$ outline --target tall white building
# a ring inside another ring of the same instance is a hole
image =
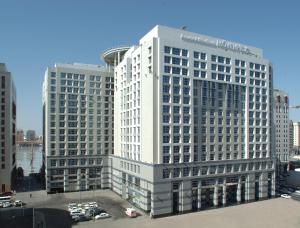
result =
[[[0,166],[0,192],[7,192],[13,190],[12,184],[14,174],[16,171],[16,108],[16,91],[11,74],[12,73],[8,72],[4,63],[0,63],[0,151],[1,157]]]
[[[44,131],[46,166],[46,182],[47,192],[57,192],[83,190],[109,187],[108,170],[107,157],[109,153],[113,153],[113,89],[114,85],[113,78],[113,74],[102,67],[96,65],[78,64],[57,64],[53,67],[47,67],[43,88],[44,120]]]
[[[288,162],[289,154],[289,104],[288,95],[286,92],[276,89],[274,89],[274,120],[276,127],[275,134],[276,150],[276,154],[278,161],[286,163]]]
[[[293,146],[296,147],[300,147],[300,122],[293,122]]]
[[[270,62],[264,58],[261,49],[195,33],[163,26],[157,26],[140,39],[139,44],[130,48],[115,69],[114,74],[115,83],[114,124],[114,155],[110,156],[112,168],[111,185],[113,190],[146,211],[150,211],[155,216],[200,210],[212,207],[219,207],[272,197],[275,193],[275,157],[274,138],[271,126],[273,125],[273,98],[272,67]]]

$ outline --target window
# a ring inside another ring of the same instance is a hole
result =
[[[194,58],[199,59],[199,54],[201,53],[197,52],[194,52]]]
[[[163,156],[163,162],[164,164],[169,163],[170,157],[168,156]]]
[[[171,48],[169,46],[165,46],[164,48],[164,52],[168,54],[170,54]]]
[[[163,177],[164,179],[169,178],[170,173],[169,169],[163,169]]]
[[[172,64],[180,65],[180,58],[174,57],[172,59]]]
[[[171,67],[169,66],[165,66],[164,69],[165,74],[166,73],[170,73],[171,71]]]
[[[180,173],[180,169],[178,168],[174,168],[173,171],[173,176],[174,178],[179,177]]]
[[[180,55],[180,49],[178,48],[172,48],[172,54],[176,55]]]
[[[188,51],[186,49],[182,49],[182,56],[186,56],[184,57],[188,56]]]
[[[170,63],[171,59],[169,56],[165,56],[164,59],[165,64],[166,63]]]
[[[180,74],[180,68],[178,67],[172,67],[172,73],[175,74]],[[166,71],[166,73],[167,73],[167,72]]]

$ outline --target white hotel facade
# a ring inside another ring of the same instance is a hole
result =
[[[275,156],[273,124],[273,93],[272,66],[269,60],[265,59],[261,49],[177,29],[157,25],[141,39],[138,45],[130,47],[122,60],[114,69],[114,155],[109,156],[111,189],[154,216],[173,214],[235,204],[268,198],[275,196]]]
[[[46,161],[47,192],[84,190],[98,188],[110,188],[123,197],[154,216],[159,216],[207,209],[269,198],[275,195],[275,139],[273,130],[273,94],[272,65],[268,60],[263,58],[262,50],[257,48],[164,26],[156,26],[140,40],[137,46],[108,49],[103,55],[106,68],[93,65],[73,64],[58,64],[46,70],[43,88],[45,153]]]
[[[78,64],[57,64],[53,67],[48,67],[45,73],[45,77],[43,87],[44,138],[45,144],[44,146],[46,171],[46,189],[48,193],[55,192],[62,192],[83,190],[105,188],[109,188],[108,161],[108,154],[113,152],[113,81],[113,74],[103,67],[97,65],[83,64]]]

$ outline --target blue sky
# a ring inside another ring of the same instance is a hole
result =
[[[278,1],[258,0],[245,1],[239,0],[217,0],[213,1],[193,0],[164,0],[160,1],[152,0],[103,1],[95,0],[1,0],[0,27],[0,62],[6,62],[8,69],[12,72],[17,89],[18,128],[27,129],[35,129],[41,135],[42,119],[42,103],[41,99],[42,83],[46,67],[52,65],[56,62],[67,63],[78,62],[96,64],[102,64],[99,53],[108,48],[124,44],[136,44],[141,36],[157,24],[175,27],[187,26],[190,31],[218,37],[262,48],[264,52],[264,56],[272,61],[274,66],[274,81],[275,87],[285,90],[290,94],[290,104],[300,104],[300,96],[298,92],[300,88],[300,81],[297,69],[300,60],[299,56],[300,50],[300,12],[300,2],[295,0]],[[291,110],[291,119],[300,121],[300,110]]]

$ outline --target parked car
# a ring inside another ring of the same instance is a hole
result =
[[[77,217],[84,216],[85,216],[84,213],[77,211],[79,212],[74,212],[70,214],[72,219],[74,219],[75,220],[79,218]]]
[[[89,205],[92,207],[98,207],[98,206],[97,202],[89,202]]]
[[[100,214],[95,216],[95,218],[96,220],[101,219],[109,218],[111,216],[107,213],[102,213]]]
[[[25,204],[20,200],[15,200],[14,205],[14,206],[19,207],[19,206],[23,206]]]
[[[133,218],[137,217],[137,214],[135,209],[133,208],[126,208],[126,211],[125,212],[128,217]]]
[[[7,201],[8,202],[3,202],[3,208],[7,208],[12,206],[12,203]]]
[[[91,216],[93,216],[100,215],[102,213],[106,213],[106,211],[100,208],[90,208],[90,209],[86,211],[86,215],[87,214]]]
[[[286,194],[282,194],[281,197],[286,199],[290,199],[292,197],[290,195]]]
[[[78,209],[70,211],[70,214],[71,216],[76,215],[83,214],[84,215],[85,214],[85,210],[84,210],[80,208],[78,208]]]

